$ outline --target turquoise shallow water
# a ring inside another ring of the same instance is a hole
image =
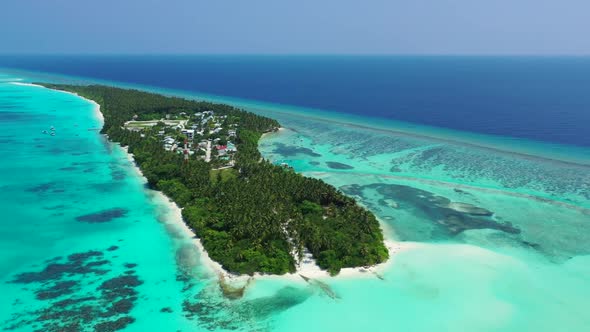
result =
[[[415,133],[394,131],[343,117],[324,120],[261,104],[249,104],[256,111],[276,118],[288,129],[266,136],[260,144],[264,156],[276,162],[285,161],[304,174],[321,178],[343,190],[373,211],[392,232],[390,237],[407,242],[413,249],[396,253],[381,278],[324,280],[338,297],[333,299],[319,286],[279,279],[256,280],[240,301],[223,300],[213,276],[202,267],[197,250],[172,223],[165,202],[144,187],[121,149],[105,141],[95,130],[99,125],[88,102],[71,95],[33,87],[0,83],[0,149],[6,158],[0,165],[0,203],[5,216],[0,223],[1,278],[0,327],[26,331],[72,318],[83,323],[78,330],[93,330],[97,324],[132,317],[128,330],[145,331],[245,330],[310,331],[387,331],[396,330],[421,331],[556,331],[589,331],[590,321],[585,312],[590,296],[590,196],[590,173],[582,151],[575,148],[576,162],[534,157],[450,142],[443,135],[420,128]],[[458,201],[494,212],[492,216],[466,214],[448,208]],[[57,129],[54,137],[41,133],[53,125]],[[62,303],[64,299],[85,299],[77,304]],[[539,145],[519,147],[532,153]],[[13,81],[13,77],[4,76],[0,81]],[[498,147],[498,143],[490,141],[486,145]],[[110,311],[112,302],[120,305]]]
[[[590,293],[590,248],[588,240],[590,233],[590,168],[583,164],[574,164],[452,143],[442,140],[396,134],[330,122],[311,121],[283,113],[274,115],[289,129],[266,136],[261,143],[262,154],[277,162],[286,162],[305,175],[321,178],[355,197],[377,215],[399,240],[420,242],[415,249],[396,254],[382,281],[336,281],[332,285],[344,299],[335,311],[324,327],[339,326],[345,330],[352,328],[383,331],[399,328],[403,330],[486,331],[549,331],[560,330],[583,331],[590,329],[590,320],[584,312]],[[460,213],[447,207],[450,203],[466,203],[494,212],[491,217]],[[294,315],[284,323],[294,330],[304,327],[304,323],[296,324]],[[343,314],[364,318],[345,322],[339,319]]]
[[[94,114],[93,105],[75,96],[40,88],[0,83],[0,148],[4,157],[0,167],[0,203],[3,216],[0,225],[0,291],[3,295],[0,301],[0,326],[4,328],[14,327],[18,330],[58,330],[54,326],[82,321],[74,330],[85,330],[99,323],[130,317],[136,320],[131,329],[141,331],[153,329],[164,330],[172,326],[183,327],[182,304],[178,296],[187,285],[179,268],[183,268],[185,273],[200,276],[193,282],[195,288],[206,282],[209,276],[193,266],[199,254],[185,237],[168,222],[166,204],[151,192],[146,190],[122,150],[106,141],[97,131],[100,125]],[[55,126],[56,136],[41,133],[51,127]],[[67,300],[84,299],[79,303],[63,303]],[[120,307],[110,310],[111,303],[118,303]],[[173,313],[161,312],[161,308],[170,308]],[[111,288],[102,285],[111,279]]]

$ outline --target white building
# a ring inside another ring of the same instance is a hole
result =
[[[183,129],[181,132],[185,135],[186,135],[189,140],[192,140],[194,137],[195,130],[193,129]]]

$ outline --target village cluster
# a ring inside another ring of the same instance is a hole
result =
[[[216,115],[212,110],[190,114],[183,112],[176,114],[167,114],[163,119],[138,121],[136,115],[132,121],[125,122],[125,129],[140,132],[142,137],[147,138],[154,137],[160,140],[165,150],[184,154],[187,161],[192,155],[209,162],[215,161],[220,167],[231,167],[235,164],[234,157],[236,150],[235,140],[238,127],[237,123],[225,115]]]

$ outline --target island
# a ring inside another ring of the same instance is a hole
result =
[[[111,141],[126,147],[147,179],[149,187],[161,191],[181,207],[184,221],[195,233],[210,257],[228,271],[237,274],[282,274],[295,272],[298,263],[309,251],[319,267],[336,276],[342,268],[376,265],[388,259],[389,253],[383,242],[383,234],[378,221],[373,214],[337,189],[321,180],[302,176],[287,165],[276,165],[263,158],[258,149],[258,141],[264,133],[279,130],[280,124],[275,120],[227,105],[184,99],[136,90],[97,85],[70,85],[38,83],[48,88],[70,92],[98,103],[104,118],[104,125],[101,131]]]

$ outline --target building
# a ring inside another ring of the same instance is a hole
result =
[[[189,140],[193,140],[195,131],[194,129],[182,129],[181,131]]]
[[[214,148],[216,148],[218,155],[219,156],[225,156],[227,153],[227,146],[225,145],[218,145]]]
[[[164,141],[165,144],[167,144],[171,145],[175,143],[175,139],[171,138],[173,137],[168,136],[166,137],[165,137],[163,141]]]

